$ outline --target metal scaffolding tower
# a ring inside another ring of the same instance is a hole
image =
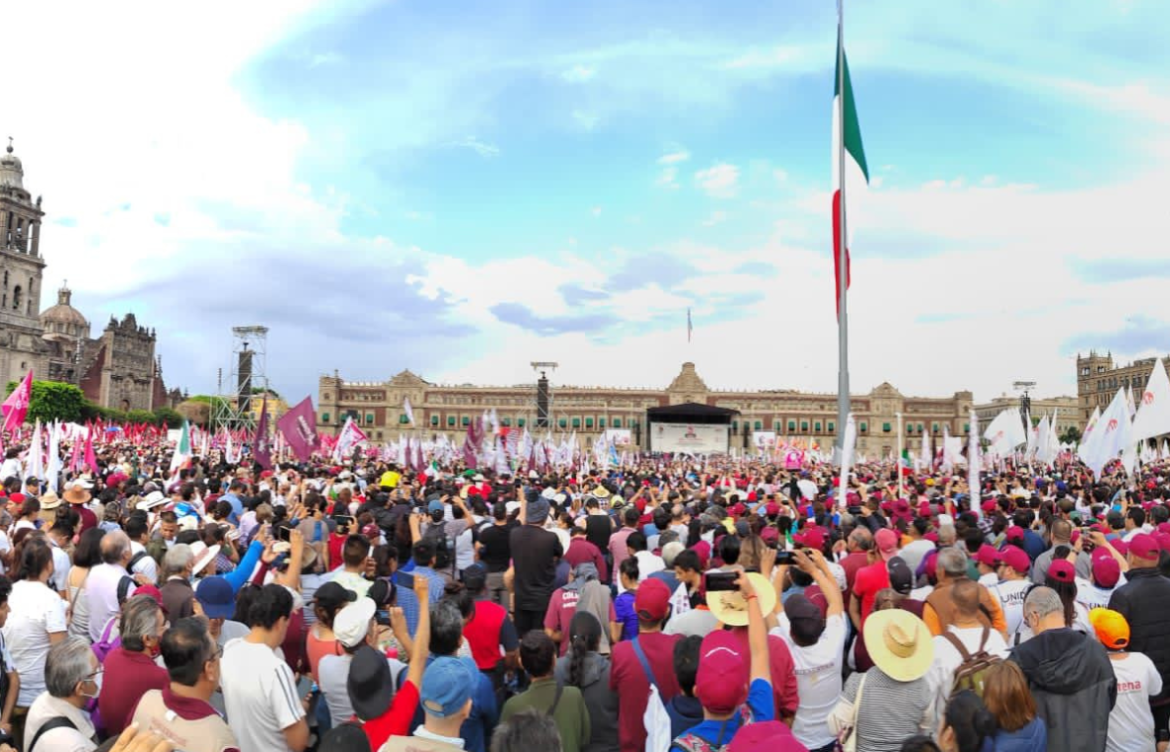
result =
[[[559,364],[555,362],[530,362],[531,367],[538,375],[533,406],[535,414],[535,420],[532,426],[533,433],[537,429],[556,431],[556,423],[554,417],[553,387],[548,377],[548,372],[555,372]]]
[[[266,341],[268,328],[263,326],[241,326],[232,328],[233,342],[230,373],[225,384],[223,370],[219,368],[217,398],[213,400],[210,420],[213,431],[218,432],[225,428],[233,430],[253,426],[255,422],[252,409],[252,401],[255,393],[266,391],[269,387],[266,371]]]

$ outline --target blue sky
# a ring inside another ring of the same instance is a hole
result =
[[[48,9],[21,8],[21,28],[47,29],[15,44],[46,82],[22,112],[0,115],[26,164],[26,186],[45,194],[47,290],[69,277],[76,305],[97,325],[129,309],[159,330],[167,381],[205,392],[227,358],[230,325],[270,325],[269,376],[289,395],[316,393],[316,376],[337,369],[350,378],[381,379],[407,367],[433,380],[511,383],[529,379],[529,360],[558,359],[564,382],[664,386],[687,359],[716,387],[834,390],[836,369],[829,226],[830,109],[836,33],[834,2],[783,2],[321,2],[298,0],[178,11],[142,3],[114,15],[83,10],[76,33],[49,34]],[[1170,56],[1162,39],[1170,7],[1153,1],[940,4],[919,0],[874,0],[847,4],[847,43],[872,186],[857,202],[851,306],[855,392],[889,381],[908,394],[947,394],[964,388],[989,399],[1020,378],[1036,379],[1045,394],[1071,393],[1076,350],[1097,347],[1124,359],[1170,350],[1163,288],[1170,273],[1161,244],[1168,228],[1157,196],[1170,156]],[[686,308],[694,309],[695,341],[685,340]]]

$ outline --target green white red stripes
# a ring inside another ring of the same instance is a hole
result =
[[[842,200],[845,200],[846,221],[845,276],[846,290],[850,282],[850,267],[849,252],[852,234],[848,214],[848,196],[856,196],[857,190],[868,186],[868,171],[850,77],[840,34],[838,38],[838,68],[834,77],[835,87],[832,115],[833,138],[832,161],[833,190],[832,205],[834,276],[836,294],[835,301],[838,311],[840,303],[841,215]],[[842,140],[843,140],[845,188],[843,193],[841,182],[841,168]]]

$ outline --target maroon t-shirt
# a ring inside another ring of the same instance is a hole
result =
[[[650,686],[647,676],[634,650],[632,641],[623,641],[613,646],[609,688],[618,694],[619,706],[618,721],[619,747],[622,752],[640,752],[644,750],[647,736],[643,722],[643,718],[649,698]],[[673,666],[673,652],[675,643],[681,639],[682,635],[667,635],[660,633],[639,634],[638,641],[655,676],[663,702],[668,703],[679,691],[678,682]]]
[[[162,690],[170,685],[167,670],[160,667],[147,655],[128,651],[120,646],[105,658],[102,689],[98,699],[98,706],[104,727],[108,736],[118,736],[125,728],[142,695],[152,689]]]

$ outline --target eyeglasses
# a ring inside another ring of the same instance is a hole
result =
[[[104,673],[104,668],[100,668],[86,675],[85,680],[93,681],[98,676]]]
[[[216,661],[221,659],[223,655],[224,651],[224,647],[216,643],[212,656],[208,659],[211,661]]]

